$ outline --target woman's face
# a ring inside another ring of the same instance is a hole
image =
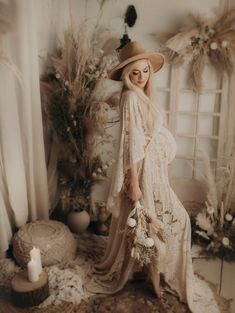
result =
[[[144,90],[145,87],[150,75],[150,71],[148,63],[146,59],[142,59],[135,62],[132,65],[130,73],[130,79],[132,83],[143,90]]]

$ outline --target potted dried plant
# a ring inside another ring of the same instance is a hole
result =
[[[47,96],[44,100],[48,124],[54,135],[54,139],[59,147],[58,167],[60,194],[60,198],[63,209],[69,214],[73,214],[73,218],[68,218],[68,221],[73,220],[75,212],[85,211],[82,216],[87,216],[83,219],[88,223],[88,216],[91,212],[90,195],[94,185],[107,177],[107,169],[113,162],[104,163],[95,148],[98,140],[107,140],[105,130],[107,102],[100,102],[97,96],[100,85],[107,76],[107,70],[116,60],[113,53],[116,42],[107,32],[103,32],[97,29],[92,32],[83,26],[76,35],[70,28],[65,32],[63,44],[59,46],[54,55],[50,58],[51,62],[41,80],[42,93]],[[72,227],[75,230],[74,224]]]

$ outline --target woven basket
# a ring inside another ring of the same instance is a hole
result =
[[[49,266],[53,265],[67,262],[75,257],[76,249],[76,241],[73,235],[70,231],[68,227],[64,224],[60,222],[53,220],[46,221],[42,220],[43,221],[39,221],[28,223],[21,227],[15,235],[13,239],[13,253],[18,264],[22,266],[22,267],[26,267],[28,262],[30,258],[29,253],[34,246],[40,249],[41,253],[42,265],[45,266]]]

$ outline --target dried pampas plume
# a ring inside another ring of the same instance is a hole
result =
[[[206,19],[199,15],[190,14],[185,18],[180,30],[172,35],[161,34],[157,37],[165,42],[164,52],[171,63],[177,66],[179,66],[186,62],[190,63],[189,77],[190,85],[195,92],[200,92],[203,86],[202,81],[202,76],[204,67],[207,61],[213,66],[219,75],[224,73],[231,74],[234,67],[235,41],[235,8],[234,8],[213,19]]]

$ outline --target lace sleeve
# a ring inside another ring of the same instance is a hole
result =
[[[123,144],[123,158],[124,172],[126,172],[132,165],[137,163],[143,159],[145,155],[145,148],[146,144],[145,133],[143,125],[143,121],[142,117],[137,96],[132,92],[126,92],[122,98],[122,113],[123,133],[124,137]]]
[[[112,216],[118,217],[120,210],[120,192],[124,184],[125,175],[127,171],[133,164],[137,163],[142,160],[145,156],[145,150],[146,142],[144,130],[142,121],[143,121],[140,110],[137,96],[132,92],[127,91],[122,95],[121,104],[122,123],[120,141],[119,151],[115,170],[114,171],[107,201],[107,209],[114,214]]]

